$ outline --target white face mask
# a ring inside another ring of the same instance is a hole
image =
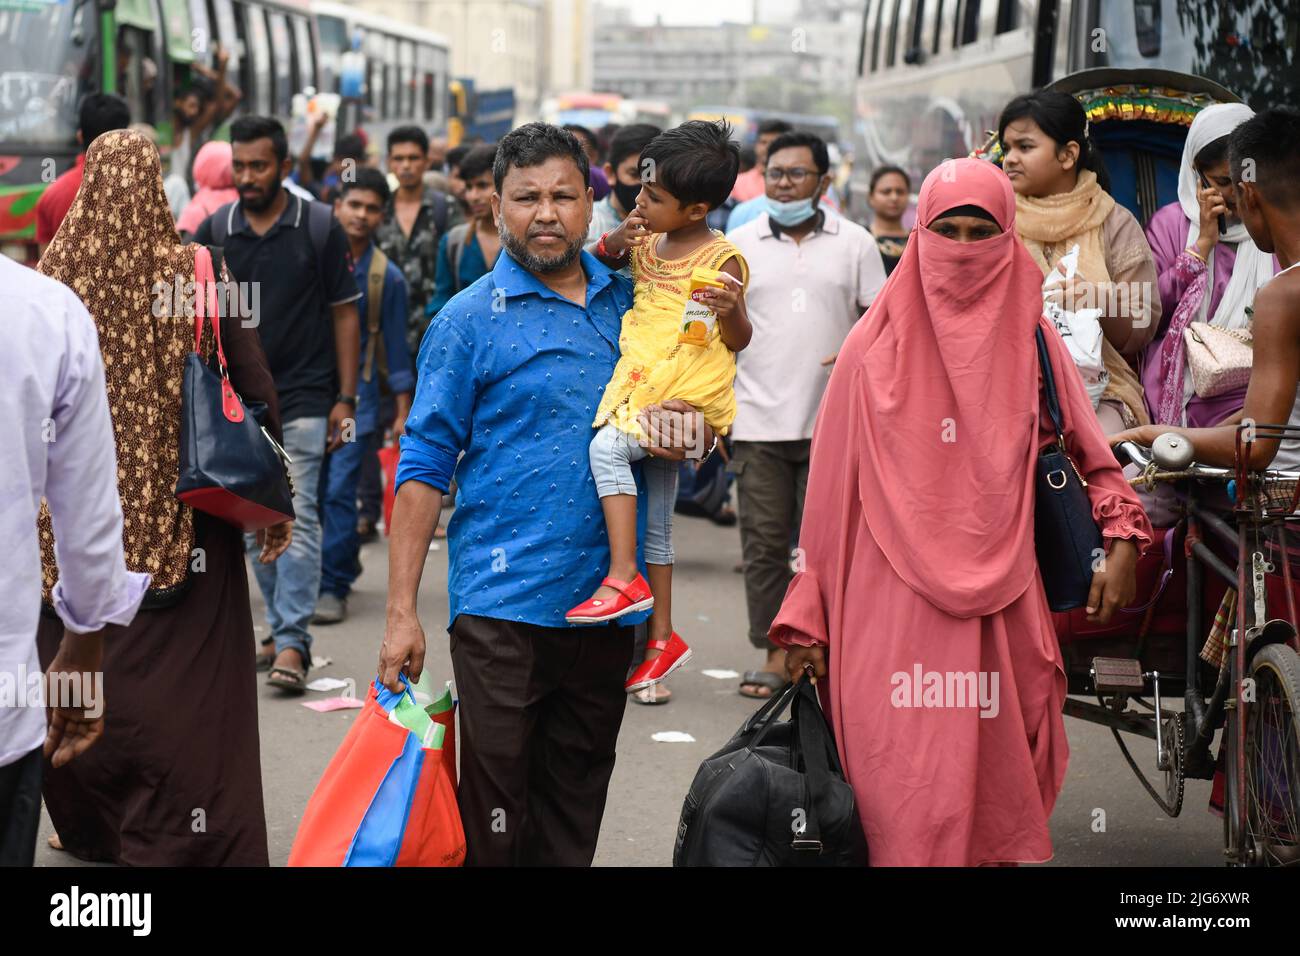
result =
[[[813,196],[787,202],[780,202],[765,196],[765,207],[770,218],[783,227],[789,227],[797,225],[806,221],[814,214],[815,210]]]

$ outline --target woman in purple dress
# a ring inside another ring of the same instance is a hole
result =
[[[1224,421],[1240,411],[1245,400],[1245,386],[1211,398],[1198,397],[1193,390],[1183,344],[1183,331],[1194,321],[1206,322],[1228,329],[1246,329],[1255,292],[1276,272],[1276,260],[1256,247],[1236,213],[1236,195],[1229,170],[1228,143],[1230,132],[1255,114],[1245,104],[1217,104],[1204,108],[1193,120],[1185,143],[1178,189],[1178,201],[1158,210],[1145,229],[1156,262],[1163,315],[1169,318],[1142,355],[1142,385],[1153,423],[1204,428]]]

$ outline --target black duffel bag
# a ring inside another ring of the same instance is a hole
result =
[[[806,677],[787,685],[750,718],[724,747],[704,761],[696,774],[683,806],[673,858],[673,866],[865,866],[869,857],[852,789],[844,777],[832,735],[811,682]],[[791,720],[778,719],[792,703]]]

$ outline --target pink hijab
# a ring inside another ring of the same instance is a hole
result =
[[[898,265],[836,365],[836,375],[851,371],[861,378],[852,409],[843,410],[858,418],[859,493],[867,526],[896,573],[916,593],[952,617],[967,618],[996,613],[1017,599],[1034,581],[1036,562],[1033,545],[1034,461],[1040,408],[1035,333],[1041,313],[1041,271],[1016,236],[1014,192],[1002,171],[982,159],[946,160],[926,177],[920,192],[916,228]],[[969,204],[989,212],[1003,231],[995,239],[959,244],[925,228],[946,211]]]
[[[193,163],[193,178],[197,190],[177,221],[177,230],[192,234],[205,219],[220,206],[238,199],[238,192],[234,187],[231,144],[225,142],[209,141],[200,148]]]

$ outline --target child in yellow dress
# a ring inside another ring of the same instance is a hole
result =
[[[660,134],[641,152],[642,186],[633,212],[597,245],[597,255],[613,266],[630,256],[634,287],[634,306],[623,316],[620,340],[621,355],[592,425],[598,429],[590,447],[591,465],[606,522],[610,546],[610,572],[591,598],[567,612],[570,623],[603,623],[636,611],[652,608],[645,659],[624,686],[631,693],[657,683],[690,658],[690,649],[671,628],[672,516],[676,495],[678,463],[648,455],[649,437],[637,420],[643,408],[678,399],[697,410],[716,435],[725,434],[735,418],[735,354],[747,345],[753,332],[743,301],[749,270],[737,247],[706,225],[706,215],[729,196],[739,168],[739,151],[726,124],[692,121]],[[636,561],[637,492],[630,463],[642,459],[648,508],[644,552],[649,582],[638,572]]]

